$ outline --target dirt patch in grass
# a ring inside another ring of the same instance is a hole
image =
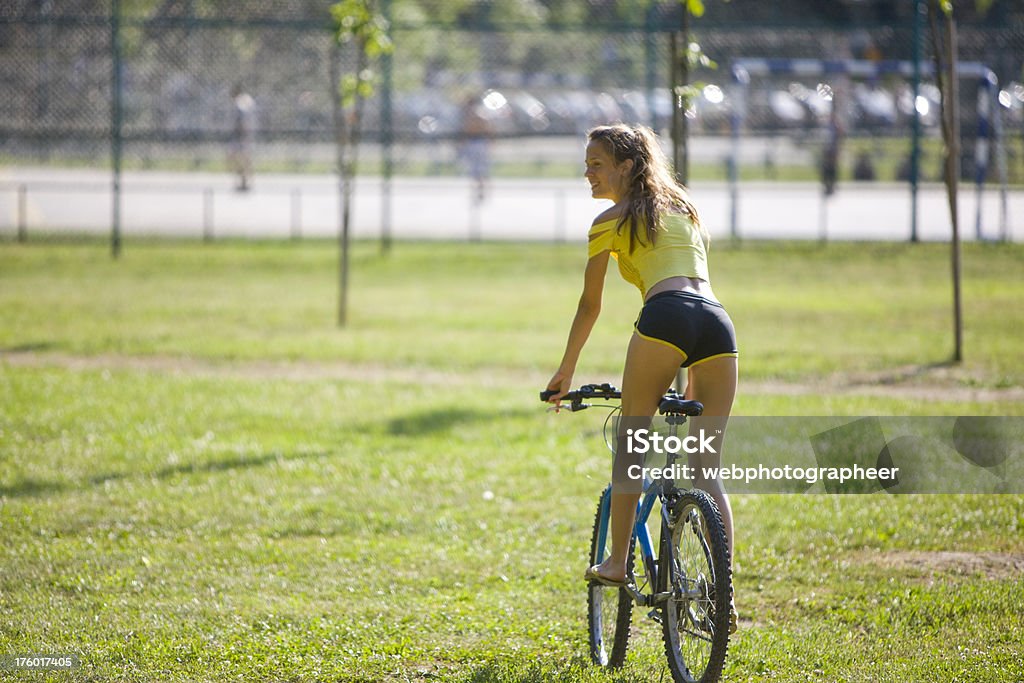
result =
[[[114,354],[78,355],[59,353],[16,352],[0,351],[0,363],[15,367],[56,367],[76,371],[126,371],[149,372],[188,376],[301,381],[332,380],[417,382],[430,384],[466,382],[464,378],[473,374],[421,368],[349,363],[344,361],[286,360],[217,360],[184,356],[158,355],[120,355]]]
[[[0,363],[15,367],[59,367],[71,370],[122,370],[247,379],[274,379],[298,381],[332,380],[413,382],[423,384],[479,385],[483,375],[488,383],[529,381],[539,387],[551,377],[538,371],[513,368],[489,367],[462,371],[365,363],[352,363],[342,360],[223,360],[167,355],[124,355],[114,354],[82,355],[14,349],[0,349]],[[817,381],[741,381],[740,391],[753,394],[803,396],[828,394],[874,396],[925,401],[965,401],[988,402],[1024,400],[1024,387],[997,388],[964,386],[967,379],[955,370],[916,366],[871,374],[834,375]]]
[[[995,581],[1024,576],[1024,553],[932,551],[894,550],[892,551],[867,551],[857,556],[855,562],[859,564],[869,564],[897,572],[904,576],[931,579],[942,577],[972,577],[981,576]]]

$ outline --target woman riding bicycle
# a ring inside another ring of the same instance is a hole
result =
[[[736,393],[738,374],[738,352],[733,324],[711,289],[707,257],[709,238],[685,189],[675,179],[654,133],[649,128],[613,125],[594,128],[588,135],[585,176],[591,186],[593,198],[610,199],[615,204],[598,216],[590,229],[588,257],[582,292],[560,366],[548,384],[554,404],[570,390],[578,359],[599,314],[609,256],[616,258],[621,276],[639,288],[644,302],[628,345],[622,384],[622,417],[616,442],[611,509],[611,548],[608,560],[587,570],[584,578],[612,585],[625,585],[630,541],[640,489],[639,484],[622,475],[634,461],[626,447],[625,425],[639,428],[649,424],[665,391],[673,384],[680,366],[688,369],[687,398],[703,403],[705,416],[718,419],[713,426],[723,431]],[[733,544],[732,511],[721,480],[704,479],[699,468],[692,485],[711,494],[720,511],[731,550]],[[720,463],[705,459],[700,464],[717,468]]]

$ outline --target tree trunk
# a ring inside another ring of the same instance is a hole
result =
[[[945,143],[944,176],[952,226],[951,249],[951,261],[953,285],[954,346],[953,361],[960,363],[963,359],[961,275],[961,250],[958,211],[958,190],[960,155],[959,106],[957,62],[957,39],[956,28],[952,13],[946,13],[939,6],[939,0],[930,0],[928,6],[934,52],[936,75],[940,85],[942,113],[942,130]],[[939,22],[940,12],[943,18],[944,27],[940,28]]]
[[[671,91],[676,100],[673,108],[672,127],[673,164],[677,179],[684,184],[688,183],[689,167],[688,142],[688,121],[686,114],[689,104],[688,98],[680,95],[678,89],[689,85],[690,76],[689,71],[690,13],[686,2],[681,2],[681,19],[679,31],[671,33],[671,67],[670,71]]]

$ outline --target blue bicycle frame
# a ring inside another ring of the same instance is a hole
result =
[[[637,506],[633,535],[636,543],[639,544],[642,560],[652,585],[657,585],[657,561],[650,532],[647,523],[655,503],[661,496],[664,484],[645,478],[642,496]],[[609,486],[601,501],[600,522],[598,540],[598,557],[604,557],[610,520],[611,489]],[[647,604],[649,598],[633,590],[627,589],[639,604]],[[667,508],[663,506],[661,513],[664,525],[669,525]]]

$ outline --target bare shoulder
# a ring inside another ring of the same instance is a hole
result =
[[[605,223],[620,219],[623,214],[622,208],[616,205],[608,208],[596,217],[591,226],[596,226]]]

